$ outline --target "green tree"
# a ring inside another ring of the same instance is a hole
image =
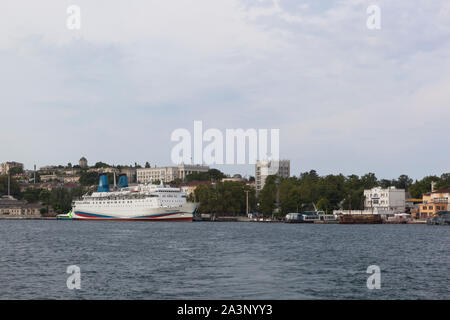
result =
[[[316,205],[318,210],[321,210],[326,212],[327,213],[332,209],[328,200],[329,199],[323,198],[321,198]]]
[[[9,173],[12,176],[20,174],[23,174],[24,171],[22,166],[18,166],[10,168]]]
[[[106,163],[102,162],[98,162],[96,163],[95,163],[94,167],[97,168],[106,168],[110,167],[110,165]]]
[[[42,203],[42,204],[46,206],[45,214],[46,213],[50,212],[49,211],[50,202],[51,194],[48,190],[44,189],[43,191],[42,189],[39,195],[39,199]],[[45,211],[41,211],[41,215],[43,212]]]
[[[40,199],[40,194],[43,189],[37,189],[27,188],[24,193],[23,195],[23,199],[30,203],[35,203],[39,201]]]
[[[398,189],[403,189],[408,190],[409,187],[413,184],[413,180],[407,175],[400,175],[398,179],[393,181],[393,185]]]
[[[81,186],[92,186],[98,184],[99,178],[99,174],[96,172],[81,171],[80,176],[79,182]]]
[[[16,198],[20,198],[21,194],[20,189],[20,187],[18,183],[14,177],[10,177],[10,195]],[[0,196],[7,195],[8,193],[8,177],[9,176],[5,175],[4,176],[0,176]]]

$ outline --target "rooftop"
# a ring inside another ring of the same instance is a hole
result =
[[[446,188],[444,189],[436,190],[431,193],[450,193],[450,188]]]

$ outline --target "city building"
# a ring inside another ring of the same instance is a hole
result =
[[[39,168],[39,172],[51,172],[59,170],[58,166],[48,165],[50,166],[44,166]]]
[[[265,182],[268,176],[273,175],[277,175],[284,178],[290,178],[290,160],[278,160],[280,161],[266,160],[260,161],[258,160],[255,165],[255,180],[256,192],[260,192],[264,188]]]
[[[102,167],[100,168],[92,168],[88,169],[88,172],[108,173],[116,173],[114,174],[118,175],[120,171],[118,168],[112,167]]]
[[[12,161],[11,162],[7,162],[3,163],[0,164],[0,175],[5,175],[9,174],[10,169],[17,167],[24,168],[24,165],[21,163],[16,162]]]
[[[82,168],[84,168],[88,167],[88,163],[86,158],[84,157],[82,157],[79,161],[79,166]]]
[[[210,168],[208,166],[196,165],[188,165],[182,164],[178,166],[159,167],[147,168],[140,168],[136,169],[136,178],[138,183],[149,183],[152,181],[162,181],[166,183],[173,181],[177,179],[185,180],[186,176],[195,173],[208,172]]]
[[[11,216],[37,215],[40,215],[40,211],[43,206],[39,203],[33,204],[35,203],[28,203],[24,200],[18,200],[10,196],[4,196],[0,198],[0,215]]]
[[[450,207],[449,200],[450,202],[450,188],[438,190],[423,194],[422,202],[419,206],[419,218],[424,219],[431,218],[441,211],[448,211]]]
[[[239,174],[235,174],[234,176],[233,174],[233,177],[222,178],[222,182],[230,181],[235,182],[245,182],[246,180],[242,178],[243,177]]]
[[[54,174],[50,174],[42,175],[40,176],[41,182],[58,181],[60,180],[60,178],[57,174],[53,173]]]
[[[80,179],[80,176],[76,175],[71,175],[73,176],[63,176],[62,179],[64,183],[78,183]]]
[[[364,190],[365,202],[364,204],[365,210],[372,211],[376,212],[380,214],[392,216],[398,213],[405,213],[406,207],[406,191],[403,189],[397,189],[394,187],[390,187],[385,189],[378,187],[376,187],[368,190]]]

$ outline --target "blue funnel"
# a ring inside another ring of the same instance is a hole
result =
[[[128,180],[126,174],[120,174],[119,178],[118,187],[119,188],[123,188],[128,187]]]
[[[109,188],[108,177],[106,173],[104,173],[100,175],[98,189],[97,187],[97,192],[109,192]]]

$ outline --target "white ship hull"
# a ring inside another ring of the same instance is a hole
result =
[[[133,221],[192,221],[197,207],[197,203],[190,203],[188,202],[180,206],[174,207],[144,208],[146,207],[118,207],[110,208],[75,206],[72,212],[72,220],[92,220],[99,221],[110,220]]]

